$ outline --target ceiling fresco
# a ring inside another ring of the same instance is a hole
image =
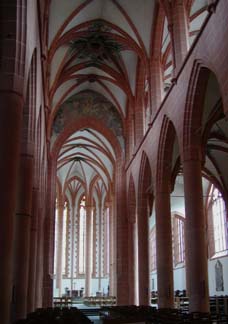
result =
[[[66,100],[59,110],[53,124],[52,143],[61,132],[74,121],[79,119],[83,117],[90,117],[96,119],[105,125],[108,129],[112,131],[119,141],[120,145],[124,150],[124,142],[123,129],[121,119],[119,114],[114,106],[102,95],[90,90],[74,95],[67,100]]]

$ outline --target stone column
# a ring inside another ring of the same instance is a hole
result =
[[[44,250],[44,220],[43,209],[41,206],[38,210],[38,234],[37,249],[36,270],[36,280],[35,301],[35,308],[39,308],[42,307],[43,294],[42,292],[43,284],[42,286],[43,278],[43,270]]]
[[[188,32],[187,19],[184,5],[184,1],[180,0],[176,0],[172,6],[172,16],[173,22],[169,25],[169,29],[171,34],[171,38],[173,47],[174,63],[174,77],[176,76],[183,62],[188,51],[189,45],[189,39]]]
[[[92,267],[92,237],[93,217],[93,207],[89,206],[84,207],[86,208],[86,256],[85,263],[86,261],[85,272],[85,296],[90,296],[91,294],[91,287]]]
[[[150,63],[150,68],[151,74],[150,72],[151,87],[153,90],[151,96],[152,113],[152,117],[154,117],[157,111],[160,106],[160,102],[161,103],[164,91],[162,76],[162,72],[160,58],[160,52],[157,58],[153,57],[153,58]]]
[[[57,215],[58,219],[58,223],[57,242],[57,260],[56,265],[57,263],[56,272],[56,288],[60,289],[59,290],[59,297],[63,296],[62,295],[62,271],[62,267],[63,241],[63,218],[64,208],[64,204],[60,202],[58,205],[57,210],[58,214]]]
[[[192,149],[184,151],[183,164],[184,181],[185,201],[185,211],[186,215],[185,228],[186,274],[187,293],[189,298],[189,312],[209,312],[208,272],[207,250],[206,237],[206,218],[204,212],[202,188],[202,183],[201,160],[200,154],[197,149]]]
[[[136,297],[136,252],[137,254],[136,247],[136,225],[134,220],[130,219],[128,222],[128,248],[129,278],[129,305],[133,305],[137,304]]]
[[[16,203],[17,181],[19,163],[20,143],[23,100],[21,96],[15,92],[0,91],[0,146],[1,156],[0,160],[1,182],[2,191],[0,197],[0,216],[1,220],[0,233],[0,258],[1,262],[0,271],[0,285],[1,289],[0,298],[0,322],[3,324],[8,324],[9,322],[11,297],[12,299],[13,251]]]
[[[109,234],[110,232],[109,239],[109,294],[110,296],[114,296],[114,279],[113,268],[114,270],[113,261],[114,263],[113,256],[114,253],[113,248],[114,243],[113,241],[114,233],[113,222],[114,224],[113,215],[112,204],[110,201],[109,206]]]
[[[157,274],[158,296],[158,308],[174,308],[174,296],[173,273],[172,243],[171,211],[170,213],[170,191],[166,189],[161,191],[157,190],[155,199],[156,217],[156,238]]]
[[[53,281],[54,265],[54,250],[55,216],[56,189],[56,160],[51,159],[48,164],[47,188],[45,194],[46,200],[45,213],[43,223],[43,246],[45,247],[43,253],[43,290],[42,307],[53,307],[53,285],[54,279]],[[48,147],[50,142],[47,142]]]
[[[145,74],[144,68],[142,63],[140,63],[138,67],[138,73],[136,90],[137,92],[135,103],[135,117],[134,122],[135,130],[134,128],[135,134],[135,142],[134,153],[141,141],[144,135],[144,97],[145,77],[144,72]]]
[[[27,312],[28,281],[29,271],[29,258],[30,236],[31,225],[32,207],[32,197],[33,193],[32,189],[33,181],[33,155],[25,154],[21,154],[20,161],[19,185],[18,190],[18,199],[16,217],[15,257],[14,264],[14,274],[15,296],[15,309],[14,320],[26,318]]]
[[[148,305],[149,303],[149,234],[148,227],[149,229],[148,218],[146,208],[146,206],[141,206],[140,210],[138,210],[138,267],[139,289],[139,304],[142,305]]]
[[[114,220],[114,239],[113,237],[114,245],[114,260],[116,260],[116,264],[114,261],[114,283],[116,291],[117,305],[127,305],[129,302],[129,283],[128,278],[129,274],[128,263],[128,224],[126,204],[126,179],[125,175],[124,164],[119,159],[117,166],[116,179],[116,183],[114,197],[115,201],[113,210]]]
[[[38,232],[37,234],[38,226],[38,206],[37,202],[38,198],[38,192],[39,192],[37,188],[33,188],[32,193],[32,214],[31,223],[30,234],[31,238],[30,242],[29,259],[29,268],[28,287],[27,308],[27,313],[34,311],[35,307],[35,291],[36,285],[35,287],[36,279],[36,269],[37,247],[37,240]]]

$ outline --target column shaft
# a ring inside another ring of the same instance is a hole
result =
[[[64,206],[63,204],[59,204],[58,207],[58,224],[57,243],[57,260],[56,279],[56,288],[60,289],[59,290],[59,297],[61,297],[62,293],[62,288],[61,290],[62,282],[62,256],[63,250],[62,252],[63,246],[63,218]]]
[[[38,207],[37,203],[38,197],[38,189],[34,188],[33,187],[32,196],[32,214],[31,225],[30,234],[31,238],[30,242],[29,261],[29,269],[28,288],[27,307],[27,311],[28,313],[34,311],[35,307],[35,291],[36,285],[35,287],[36,279],[36,269],[37,247],[37,239],[38,217],[38,212],[37,207]]]
[[[139,304],[142,305],[148,305],[149,303],[149,239],[148,234],[149,236],[148,230],[149,226],[146,206],[141,206],[140,210],[138,212],[138,261],[139,295]]]
[[[17,189],[17,174],[19,163],[20,141],[22,113],[22,98],[17,94],[13,92],[0,92],[0,143],[1,157],[0,161],[1,185],[3,189],[0,196],[0,215],[1,220],[0,233],[0,258],[1,262],[0,273],[0,285],[1,289],[0,298],[0,322],[3,324],[9,324],[10,309],[10,305],[12,293],[13,257],[14,228],[15,224],[16,191]]]
[[[201,160],[188,160],[183,162],[184,179],[185,201],[186,223],[185,233],[186,255],[186,278],[189,300],[189,311],[192,312],[198,311],[203,312],[209,312],[208,274],[207,256],[206,233],[206,221],[204,213],[202,189]]]
[[[136,228],[135,222],[129,221],[128,224],[128,250],[129,270],[129,304],[132,305],[136,304],[136,256],[135,242],[136,240],[136,233],[135,226]]]
[[[174,61],[175,75],[177,74],[184,60],[188,50],[189,45],[188,36],[188,32],[184,2],[181,0],[177,0],[173,6],[172,10],[173,20],[173,24],[174,25],[170,26],[172,32],[171,35],[173,41],[174,51]]]
[[[43,284],[42,286],[43,278],[43,263],[44,257],[43,259],[44,247],[44,224],[43,209],[39,207],[38,228],[38,233],[37,250],[36,269],[36,281],[35,300],[35,308],[39,308],[42,307],[43,294],[42,292]]]
[[[172,230],[171,225],[170,202],[170,192],[157,192],[156,195],[155,205],[156,211],[156,236],[157,274],[158,296],[158,308],[170,308],[174,307],[174,297],[173,274],[173,269],[172,246]]]
[[[29,256],[30,236],[31,224],[32,202],[32,195],[33,173],[33,156],[26,154],[21,154],[19,179],[18,196],[17,210],[16,217],[16,228],[15,249],[14,272],[15,298],[15,320],[23,318],[26,318],[27,312],[28,281],[29,271]]]

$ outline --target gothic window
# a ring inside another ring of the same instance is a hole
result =
[[[226,210],[224,201],[220,192],[216,187],[212,185],[210,191],[209,197],[208,212],[208,229],[210,256],[215,257],[223,256],[228,254],[228,236],[227,229]]]
[[[200,30],[202,26],[204,21],[208,14],[207,7],[207,0],[193,0],[191,4],[190,10],[189,13],[189,42],[191,46],[192,44]]]
[[[104,223],[104,274],[106,277],[109,273],[109,208],[106,208],[105,212]]]
[[[58,236],[58,212],[56,207],[55,212],[55,234],[54,238],[55,236],[54,249],[54,275],[56,275],[57,265],[57,252]],[[57,202],[56,200],[56,204],[57,206]]]
[[[185,219],[184,217],[179,215],[175,214],[173,218],[173,247],[174,263],[175,267],[177,264],[183,263],[185,260],[185,239],[184,235]]]
[[[85,200],[83,200],[82,199],[81,204],[79,211],[79,274],[84,274],[85,272],[85,268],[86,244],[86,217],[85,204]]]
[[[56,200],[55,220],[55,235],[54,264],[54,273],[56,274],[57,269],[58,255],[58,250],[59,244],[61,247],[61,259],[62,257],[61,264],[62,274],[66,276],[66,232],[67,214],[66,205],[65,203],[63,212],[62,216],[62,219],[59,219],[58,201]]]
[[[64,205],[63,220],[63,227],[62,232],[63,230],[62,235],[63,235],[62,237],[63,241],[62,252],[62,274],[66,275],[66,235],[67,215],[67,211],[66,204]]]
[[[150,108],[149,93],[149,85],[148,78],[145,82],[144,91],[144,134],[145,134],[149,126],[151,114]]]
[[[172,50],[171,39],[169,30],[168,26],[168,22],[167,18],[165,18],[163,28],[163,32],[161,48],[161,59],[163,72],[163,76],[164,92],[166,93],[170,87],[173,74],[173,61]]]
[[[150,271],[152,271],[156,270],[156,230],[155,226],[151,229],[150,234]]]

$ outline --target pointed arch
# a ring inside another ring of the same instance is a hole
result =
[[[170,190],[172,183],[171,181],[172,171],[177,172],[175,169],[179,166],[178,161],[178,156],[173,155],[174,144],[176,136],[176,132],[173,124],[169,118],[165,115],[163,119],[160,136],[158,150],[157,164],[156,179],[156,190],[161,190],[168,186]],[[178,155],[178,151],[177,153],[176,155]]]
[[[35,140],[36,124],[36,106],[37,76],[37,53],[36,49],[35,49],[32,56],[31,63],[29,71],[28,79],[27,83],[26,98],[25,104],[23,110],[22,133],[22,144],[27,153],[33,154],[33,149]]]
[[[200,131],[203,109],[202,110],[203,105],[204,97],[209,76],[210,71],[203,63],[199,61],[195,61],[190,78],[188,90],[186,100],[186,105],[184,117],[183,131],[183,147],[188,147],[191,145],[195,145],[199,144],[200,138]]]
[[[149,160],[145,152],[143,152],[142,155],[139,175],[138,196],[137,215],[138,237],[138,271],[139,293],[139,305],[149,305],[149,289],[148,291],[149,283],[149,205],[148,201],[150,198],[149,194],[151,190],[151,186],[152,180],[151,170]]]

